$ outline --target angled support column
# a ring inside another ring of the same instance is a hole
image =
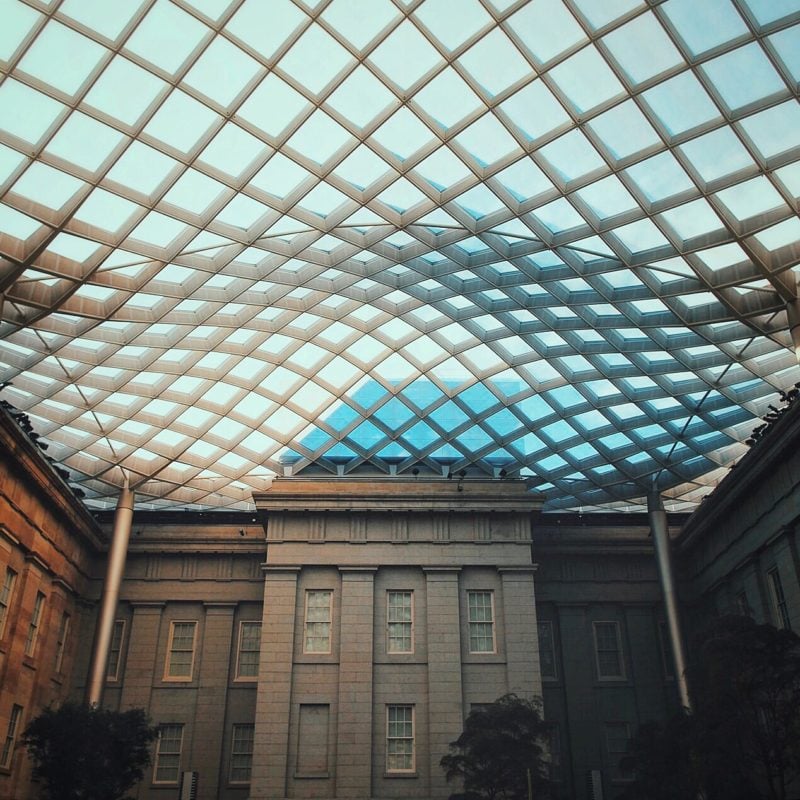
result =
[[[787,302],[787,313],[792,342],[796,357],[800,363],[800,298],[797,297]]]
[[[686,666],[679,614],[677,595],[672,567],[670,543],[666,515],[660,495],[654,485],[648,496],[648,512],[665,608],[676,679],[682,706],[687,710],[691,710],[691,704],[685,672]]]
[[[86,700],[89,705],[98,706],[101,702],[105,681],[109,648],[112,639],[115,616],[125,565],[133,515],[134,493],[126,484],[120,491],[114,519],[112,538],[107,561],[106,575],[104,581],[87,685]]]

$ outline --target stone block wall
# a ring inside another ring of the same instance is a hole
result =
[[[102,531],[42,455],[5,411],[0,412],[0,601],[0,742],[0,799],[19,800],[30,796],[30,765],[23,750],[15,746],[25,726],[47,705],[60,703],[69,696],[75,674],[85,668],[80,641],[90,640],[93,632],[93,610],[85,601],[94,562],[103,548]]]

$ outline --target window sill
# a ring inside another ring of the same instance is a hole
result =
[[[419,776],[416,771],[400,772],[402,771],[388,771],[384,773],[383,777],[387,779],[417,779]]]
[[[25,667],[32,670],[37,670],[37,665],[33,656],[27,655],[23,655],[22,664]]]

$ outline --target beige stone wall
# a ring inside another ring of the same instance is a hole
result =
[[[317,797],[378,798],[447,797],[454,788],[446,784],[438,763],[460,731],[471,704],[489,702],[512,689],[529,695],[541,692],[536,665],[536,624],[530,544],[530,513],[538,501],[517,484],[478,481],[461,488],[449,481],[320,481],[276,481],[275,491],[256,498],[260,508],[268,512],[264,623],[265,658],[259,688],[251,798]],[[304,653],[303,638],[306,592],[325,589],[332,593],[331,653]],[[414,764],[410,770],[401,772],[387,768],[387,707],[406,706],[413,715]],[[470,654],[467,597],[469,590],[492,592],[496,646],[493,653]],[[387,594],[390,590],[413,592],[413,652],[392,654],[387,647]],[[329,735],[311,734],[328,749],[319,775],[303,772],[303,717],[314,715],[330,724]]]

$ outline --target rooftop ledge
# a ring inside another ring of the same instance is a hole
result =
[[[484,511],[526,513],[539,511],[544,503],[544,495],[530,491],[524,480],[462,478],[457,477],[432,479],[428,476],[420,479],[402,476],[394,477],[347,477],[307,477],[275,478],[269,491],[252,494],[257,509],[267,511],[349,511],[353,510],[376,511],[420,511],[463,512]]]

